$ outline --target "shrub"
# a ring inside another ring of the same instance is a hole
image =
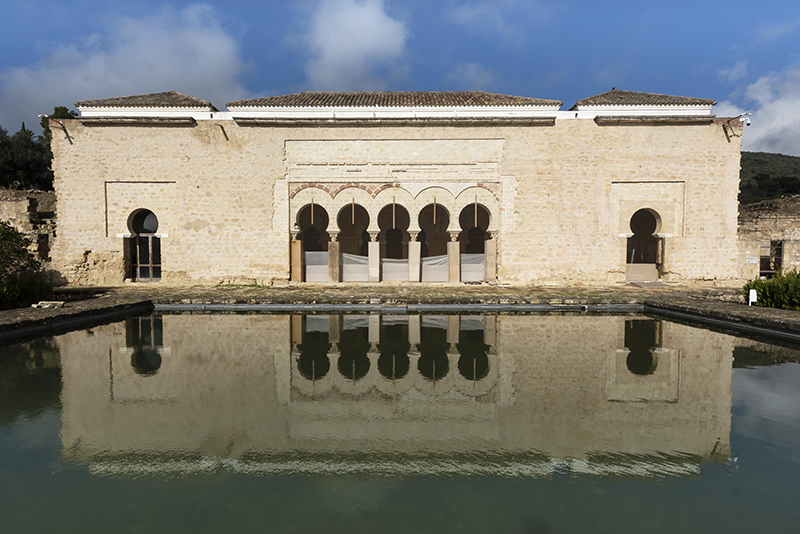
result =
[[[41,264],[28,250],[29,239],[6,222],[0,222],[0,309],[4,309],[27,306],[35,302],[52,298],[52,286],[45,278],[41,270]]]
[[[771,279],[767,280],[756,279],[749,282],[744,286],[746,300],[750,289],[755,289],[758,294],[757,306],[786,309],[800,311],[800,273],[795,269],[788,271],[781,271],[776,276]]]

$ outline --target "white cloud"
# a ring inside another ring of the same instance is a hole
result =
[[[523,41],[532,21],[545,19],[549,17],[553,10],[546,2],[532,2],[528,0],[478,0],[470,2],[461,3],[449,10],[448,14],[452,22],[466,29],[472,33],[494,38],[498,38],[509,43],[518,44]]]
[[[380,90],[386,87],[385,79],[396,69],[401,70],[398,63],[404,54],[408,31],[403,22],[393,19],[387,14],[382,0],[322,0],[312,18],[311,27],[305,39],[312,55],[306,65],[306,72],[309,84],[314,90]]]
[[[474,90],[483,90],[491,86],[495,81],[495,76],[488,69],[477,63],[464,63],[458,65],[452,69],[446,79],[447,82],[453,85],[455,89]]]
[[[755,38],[756,42],[763,42],[778,39],[786,35],[793,33],[800,28],[800,19],[796,19],[792,20],[784,20],[772,25],[763,25],[756,28],[755,33]]]
[[[718,70],[718,75],[720,79],[725,79],[731,82],[739,80],[745,77],[747,70],[747,61],[743,61],[737,63],[728,69],[724,69]]]
[[[0,111],[0,123],[10,130],[16,130],[23,119],[30,125],[38,124],[37,114],[51,112],[55,105],[72,106],[76,100],[100,98],[174,90],[210,101],[223,110],[226,101],[249,96],[239,81],[243,66],[237,41],[221,27],[216,12],[209,5],[197,4],[178,11],[167,7],[152,17],[116,19],[110,23],[107,31],[87,36],[82,42],[58,45],[49,56],[32,65],[0,71],[0,100],[5,104]]]
[[[762,77],[745,89],[743,102],[748,104],[752,113],[752,126],[746,128],[743,138],[743,149],[751,151],[774,152],[800,156],[800,66],[795,65],[782,72]],[[741,108],[729,102],[722,102],[721,106],[726,115],[737,115]],[[722,111],[717,114],[723,115]]]

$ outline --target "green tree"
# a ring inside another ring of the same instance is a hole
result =
[[[43,132],[38,141],[46,147],[49,153],[51,150],[52,132],[49,125],[50,123],[50,119],[71,119],[78,116],[77,112],[74,111],[65,106],[56,106],[51,115],[44,115],[40,117],[40,122]]]
[[[29,239],[6,222],[0,222],[0,309],[28,306],[32,303],[52,298],[52,286],[45,278],[41,270],[41,263],[28,251]]]
[[[52,189],[53,174],[50,168],[52,156],[49,149],[36,140],[32,131],[27,129],[23,123],[21,129],[12,136],[4,135],[0,135],[0,187],[19,189],[41,189],[48,190]]]

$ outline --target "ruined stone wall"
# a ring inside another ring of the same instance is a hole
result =
[[[376,217],[380,208],[394,201],[409,208],[413,225],[419,209],[435,199],[450,211],[451,227],[457,227],[459,211],[477,200],[491,211],[490,229],[497,232],[499,282],[516,284],[624,281],[628,220],[637,209],[650,208],[660,215],[659,235],[665,238],[665,278],[669,280],[708,280],[717,283],[739,283],[742,255],[735,237],[740,139],[726,136],[721,124],[601,126],[590,120],[558,120],[554,126],[321,126],[270,127],[238,126],[232,121],[199,121],[196,126],[87,126],[76,120],[65,122],[75,143],[53,139],[55,182],[60,204],[58,240],[53,251],[54,265],[72,284],[120,284],[124,278],[123,242],[131,212],[143,207],[157,214],[162,238],[163,284],[238,282],[270,283],[289,279],[289,236],[298,210],[311,201],[325,205],[334,226],[337,212],[354,199]],[[388,143],[393,147],[389,158],[377,148]],[[319,153],[331,155],[319,161]]]
[[[50,248],[55,236],[55,216],[56,210],[55,193],[43,191],[25,190],[8,190],[0,189],[0,221],[6,221],[13,227],[28,237],[30,241],[29,249],[40,261],[47,262],[50,258]]]
[[[790,197],[765,201],[740,207],[738,222],[738,234],[743,247],[747,247],[753,251],[752,257],[758,257],[762,243],[768,245],[772,241],[783,241],[782,269],[800,269],[800,197]],[[759,273],[758,265],[752,272],[748,273],[748,280],[757,277]]]

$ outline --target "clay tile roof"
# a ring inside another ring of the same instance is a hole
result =
[[[580,100],[569,109],[575,111],[578,107],[585,106],[712,106],[716,104],[715,100],[649,93],[637,92],[612,89],[613,90],[604,93]]]
[[[125,108],[129,107],[138,108],[201,108],[212,111],[218,111],[210,102],[173,91],[164,92],[93,100],[80,101],[75,104],[77,108],[86,107],[120,107]]]
[[[427,107],[465,107],[552,106],[559,107],[564,103],[560,101],[483,92],[479,91],[423,91],[419,92],[308,92],[228,102],[228,107]]]

